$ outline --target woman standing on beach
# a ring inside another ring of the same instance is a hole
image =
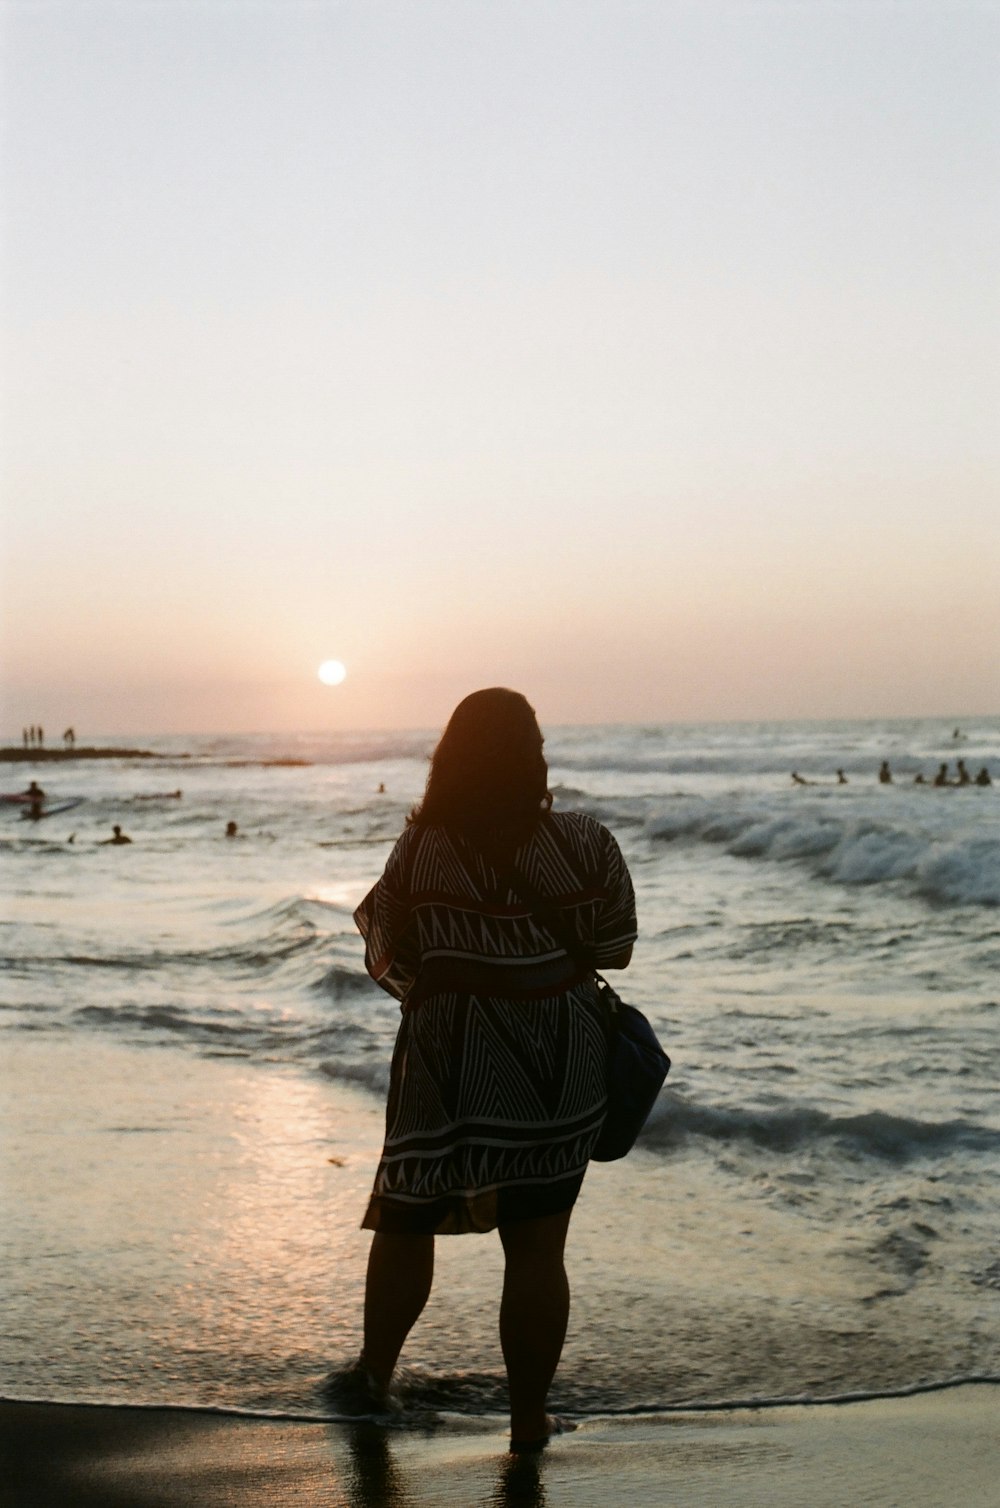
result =
[[[374,1231],[367,1273],[362,1368],[374,1397],[384,1399],[403,1343],[427,1301],[433,1277],[434,1235],[498,1230],[506,1258],[499,1333],[509,1382],[512,1449],[539,1448],[557,1426],[544,1409],[565,1336],[570,1301],[563,1256],[568,1225],[605,1112],[607,1035],[593,970],[627,967],[636,933],[632,882],[614,837],[595,820],[580,813],[553,813],[541,733],[530,704],[517,692],[496,688],[472,693],[456,707],[433,756],[424,799],[411,815],[381,878],[355,913],[370,975],[403,1005],[391,1071],[385,1143],[364,1225]],[[547,907],[557,911],[587,960],[571,958],[544,922]]]

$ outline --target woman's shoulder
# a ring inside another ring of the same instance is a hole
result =
[[[596,854],[604,853],[617,847],[617,842],[610,830],[589,814],[577,811],[551,811],[545,820],[554,826],[557,833],[581,851]]]

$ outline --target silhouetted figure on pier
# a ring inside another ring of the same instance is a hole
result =
[[[44,730],[42,726],[38,724],[37,731],[37,739],[38,747],[40,748],[44,747]]]

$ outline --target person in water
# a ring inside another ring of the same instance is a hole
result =
[[[948,762],[942,762],[939,767],[938,771],[934,778],[933,785],[936,787],[943,787],[950,784],[948,773]]]
[[[958,759],[956,762],[958,778],[958,784],[963,787],[971,782],[971,777],[963,759]]]
[[[981,787],[992,786],[992,780],[987,767],[983,766],[980,770],[975,778],[975,784]]]
[[[878,773],[878,779],[881,784],[892,783],[893,779],[888,760],[883,760]]]
[[[802,786],[807,786],[815,783],[801,776],[795,770],[791,774],[791,779],[794,784]]]
[[[113,827],[113,835],[110,839],[101,840],[100,846],[112,845],[117,846],[131,844],[132,840],[129,836],[123,833],[120,825],[116,824]]]
[[[23,793],[28,799],[28,814],[30,818],[37,820],[42,816],[46,795],[45,791],[39,787],[35,780],[31,780],[28,789]]]
[[[630,961],[636,930],[633,884],[614,836],[587,813],[553,812],[541,732],[529,702],[513,690],[493,688],[470,694],[455,709],[432,757],[426,789],[377,882],[355,913],[372,979],[402,1003],[402,1018],[391,1066],[385,1141],[363,1227],[373,1231],[365,1293],[363,1351],[350,1377],[370,1402],[383,1407],[402,1346],[431,1293],[435,1236],[498,1230],[505,1260],[499,1335],[509,1383],[511,1450],[539,1450],[562,1425],[546,1413],[546,1398],[561,1355],[570,1306],[563,1250],[571,1215],[606,1113],[607,1025],[593,970],[624,969]],[[560,916],[590,963],[568,953],[545,921],[545,907]]]
[[[844,785],[848,783],[848,779],[843,769],[839,767],[836,772],[838,785]]]
[[[225,837],[230,839],[238,837],[238,824],[233,820],[227,821],[225,832]]]

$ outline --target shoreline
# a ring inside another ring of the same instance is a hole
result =
[[[858,1391],[826,1396],[786,1396],[689,1401],[581,1411],[560,1407],[560,1414],[580,1423],[653,1423],[685,1416],[737,1414],[789,1409],[805,1411],[836,1409],[903,1401],[965,1389],[995,1389],[1000,1403],[1000,1375],[983,1374],[914,1383],[882,1391]],[[98,1400],[34,1396],[18,1397],[0,1391],[0,1410],[12,1406],[88,1409],[139,1414],[152,1413],[199,1416],[264,1423],[316,1425],[345,1425],[357,1422],[353,1415],[327,1411],[308,1412],[301,1410],[187,1402]],[[409,1416],[404,1412],[383,1427],[405,1431],[428,1428],[426,1410],[419,1408]],[[494,1416],[489,1415],[441,1412],[462,1429],[473,1429]],[[502,1425],[505,1416],[497,1414],[496,1418]]]
[[[848,1502],[864,1502],[867,1508],[939,1508],[948,1501],[979,1508],[993,1503],[1000,1453],[995,1427],[1000,1385],[965,1384],[913,1397],[843,1403],[585,1418],[574,1433],[556,1437],[541,1455],[512,1457],[502,1418],[446,1415],[390,1428],[371,1421],[339,1422],[235,1416],[203,1410],[0,1401],[7,1490],[0,1500],[28,1508],[186,1508],[195,1501],[202,1508],[274,1508],[465,1508],[488,1503],[494,1508],[601,1508],[618,1497],[642,1508],[741,1508],[766,1502],[770,1508],[842,1508]]]

